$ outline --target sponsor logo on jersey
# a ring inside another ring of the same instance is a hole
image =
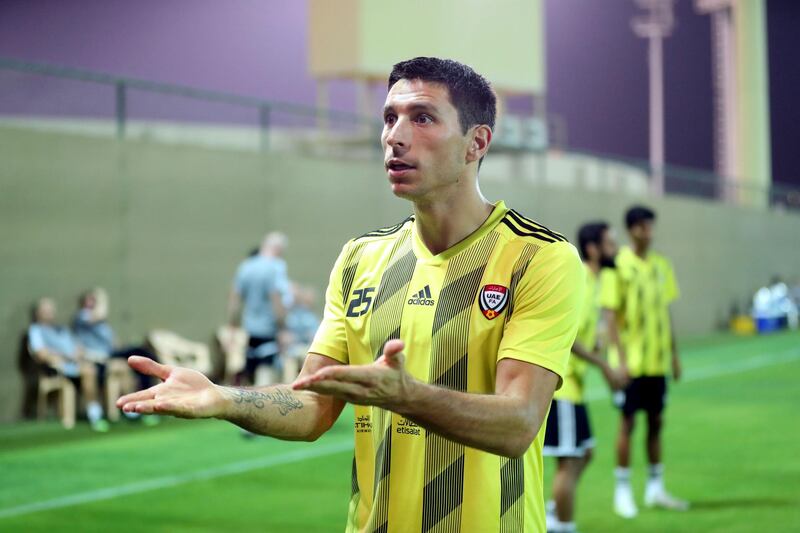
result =
[[[396,425],[396,433],[406,435],[420,436],[421,432],[421,428],[416,424],[410,420],[405,418],[401,417],[398,421]]]
[[[416,305],[431,306],[435,305],[435,301],[432,297],[430,286],[426,285],[423,289],[414,294],[409,298],[407,303],[410,305]]]
[[[360,415],[355,420],[355,429],[357,433],[368,433],[372,431],[372,424],[371,419],[369,415]]]
[[[479,306],[483,314],[487,319],[491,320],[500,315],[505,308],[508,302],[508,288],[504,286],[494,284],[490,284],[484,286],[480,292],[479,297]]]

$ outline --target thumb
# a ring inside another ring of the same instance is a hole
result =
[[[162,380],[166,380],[170,374],[172,370],[171,366],[158,363],[149,358],[140,356],[132,356],[128,358],[128,363],[130,367],[140,373],[156,377]]]
[[[402,351],[404,348],[404,344],[402,340],[394,339],[389,341],[384,345],[383,354],[386,361],[391,367],[398,367],[403,365],[403,360],[404,360]]]

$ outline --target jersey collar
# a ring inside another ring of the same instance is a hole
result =
[[[478,229],[461,241],[440,253],[434,256],[422,241],[417,231],[416,219],[412,226],[412,242],[413,250],[417,258],[427,263],[437,264],[445,262],[481,239],[494,229],[503,217],[507,213],[508,209],[503,201],[499,201],[494,204],[494,208],[490,215]]]
[[[648,249],[648,252],[644,259],[638,256],[630,245],[626,245],[621,248],[619,254],[624,254],[624,256],[628,256],[629,260],[639,265],[646,266],[650,264],[652,256],[652,251]]]

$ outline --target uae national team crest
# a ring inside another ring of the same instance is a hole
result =
[[[479,305],[483,314],[487,319],[492,320],[502,313],[508,302],[508,288],[500,285],[490,284],[484,286],[480,292],[479,299]]]

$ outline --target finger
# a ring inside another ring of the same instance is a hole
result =
[[[161,399],[154,402],[152,407],[155,414],[167,415],[182,418],[198,418],[194,409],[183,403],[175,400]]]
[[[179,408],[179,406],[168,400],[158,399],[149,399],[149,400],[130,402],[124,406],[123,411],[132,413],[145,414],[160,414],[176,416],[181,416],[185,410]]]
[[[157,391],[156,388],[161,385],[157,385],[147,389],[130,393],[119,398],[116,402],[117,407],[121,407],[128,403],[147,400],[154,398]]]
[[[320,394],[332,396],[354,403],[365,403],[370,397],[368,389],[358,384],[329,380],[325,380],[308,384],[304,390],[309,390]]]
[[[153,413],[154,409],[155,399],[151,399],[147,400],[130,402],[124,404],[122,408],[123,412],[130,413],[149,414]]]
[[[140,356],[132,356],[128,358],[128,365],[138,372],[156,377],[162,380],[166,380],[173,369],[171,366],[158,363],[149,358]]]
[[[381,372],[385,372],[386,370],[371,364],[372,365],[348,366],[330,366],[323,369],[315,375],[312,375],[312,381],[331,380],[369,385],[373,384]]]
[[[402,351],[404,348],[404,342],[398,339],[388,340],[384,346],[383,353],[386,362],[392,366],[400,366],[403,362],[403,356]]]

